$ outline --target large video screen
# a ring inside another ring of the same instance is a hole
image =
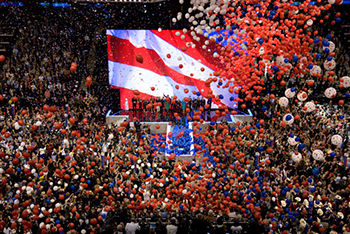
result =
[[[140,93],[139,97],[143,98],[170,96],[176,96],[181,100],[185,97],[195,98],[200,97],[206,98],[210,90],[215,95],[220,95],[221,99],[217,102],[213,101],[212,108],[216,108],[220,104],[228,106],[232,108],[236,108],[236,103],[232,100],[238,96],[229,92],[228,88],[222,88],[227,82],[223,81],[221,85],[217,82],[212,82],[208,88],[204,82],[209,78],[214,78],[214,72],[219,70],[223,66],[217,58],[214,58],[213,53],[217,48],[216,42],[204,43],[207,38],[193,38],[189,31],[188,34],[178,30],[107,30],[108,61],[109,71],[109,83],[111,88],[116,88],[120,89],[121,103],[121,108],[125,109],[125,100],[128,99],[129,108],[131,108],[131,100],[133,96],[133,91],[137,89]]]

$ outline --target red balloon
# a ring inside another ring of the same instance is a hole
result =
[[[72,125],[73,124],[75,123],[75,119],[71,117],[70,119],[69,117],[69,121]]]
[[[136,57],[136,61],[142,64],[143,63],[143,59],[142,55],[137,55]]]
[[[0,55],[0,62],[3,62],[5,60],[5,56],[4,55]]]

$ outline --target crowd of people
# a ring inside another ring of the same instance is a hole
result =
[[[311,112],[307,112],[298,104],[288,107],[282,107],[277,99],[282,97],[286,89],[297,86],[291,80],[289,86],[276,86],[254,103],[248,98],[246,103],[254,115],[253,121],[230,124],[224,121],[212,121],[209,127],[200,133],[199,128],[202,112],[209,107],[202,97],[183,104],[181,100],[174,103],[168,96],[151,101],[136,99],[132,102],[133,109],[141,109],[152,103],[160,103],[159,110],[177,113],[193,121],[195,155],[192,161],[184,161],[173,153],[165,159],[159,155],[166,143],[164,139],[156,141],[148,126],[141,126],[139,122],[106,125],[105,116],[111,105],[108,87],[106,48],[106,37],[99,32],[105,28],[104,16],[109,14],[103,8],[81,7],[62,9],[34,7],[6,7],[7,17],[0,19],[7,22],[15,33],[16,40],[12,54],[1,63],[0,84],[0,231],[4,233],[156,233],[216,233],[239,232],[254,233],[350,233],[350,162],[349,155],[350,119],[348,105],[324,103]],[[345,63],[336,71],[339,77],[347,74],[348,54],[343,54],[344,48],[340,47],[336,54]],[[314,80],[316,89],[329,87],[332,81]],[[281,118],[282,113],[291,113],[295,122]],[[218,108],[215,112],[218,118],[230,111]],[[338,88],[338,92],[345,96],[340,99],[346,100],[349,90]],[[89,76],[93,77],[93,84],[86,87],[84,79]],[[332,138],[335,134],[342,137],[340,144],[334,144]],[[76,70],[70,70],[71,63],[77,63]],[[187,108],[195,113],[191,117]]]

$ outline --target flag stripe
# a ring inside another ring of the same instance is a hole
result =
[[[187,54],[196,60],[201,60],[201,63],[213,70],[216,71],[220,68],[224,68],[224,64],[217,59],[213,58],[213,53],[217,48],[218,44],[209,41],[209,45],[206,45],[207,48],[205,49],[202,48],[204,42],[208,39],[201,35],[195,35],[200,38],[200,41],[192,40],[189,31],[188,33],[184,33],[181,31],[164,30],[160,32],[156,30],[152,30],[153,33],[165,41],[169,43],[175,47],[180,49],[187,48],[183,53]],[[195,44],[195,48],[189,47],[186,44],[191,42]],[[180,36],[175,35],[176,32],[180,32]],[[182,34],[186,38],[181,39]],[[208,49],[211,51],[209,53]]]

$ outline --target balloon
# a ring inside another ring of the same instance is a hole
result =
[[[142,55],[137,55],[136,57],[136,61],[142,64],[143,63],[143,59]]]
[[[350,87],[350,77],[349,76],[345,76],[340,79],[340,84],[343,85],[344,88],[346,88]]]
[[[286,114],[285,116],[284,114],[283,121],[285,121],[287,125],[289,125],[293,124],[294,120],[294,117],[290,114]]]
[[[4,55],[0,55],[0,62],[3,62],[5,60],[5,56]]]
[[[300,92],[299,92],[297,96],[298,100],[302,102],[306,100],[308,96],[306,92],[302,91]]]
[[[315,110],[316,108],[314,103],[312,102],[307,102],[306,104],[305,102],[306,112],[311,112]]]
[[[285,97],[283,97],[279,99],[279,105],[283,107],[284,107],[288,106],[289,102],[289,100]]]
[[[293,146],[298,144],[297,140],[296,142],[295,139],[297,137],[289,137],[288,139],[288,143]]]
[[[285,96],[288,98],[293,98],[295,95],[295,89],[293,92],[291,88],[287,89],[285,92]]]
[[[334,135],[331,137],[331,141],[333,145],[337,145],[338,146],[342,143],[343,139],[340,135]]]
[[[323,161],[324,159],[324,155],[322,151],[318,149],[314,150],[312,153],[312,157],[317,161]]]
[[[293,152],[292,155],[292,160],[297,163],[299,163],[302,159],[302,155],[298,152]]]
[[[326,92],[324,93],[327,98],[331,99],[335,97],[337,93],[337,91],[332,87],[328,88],[324,91]]]

